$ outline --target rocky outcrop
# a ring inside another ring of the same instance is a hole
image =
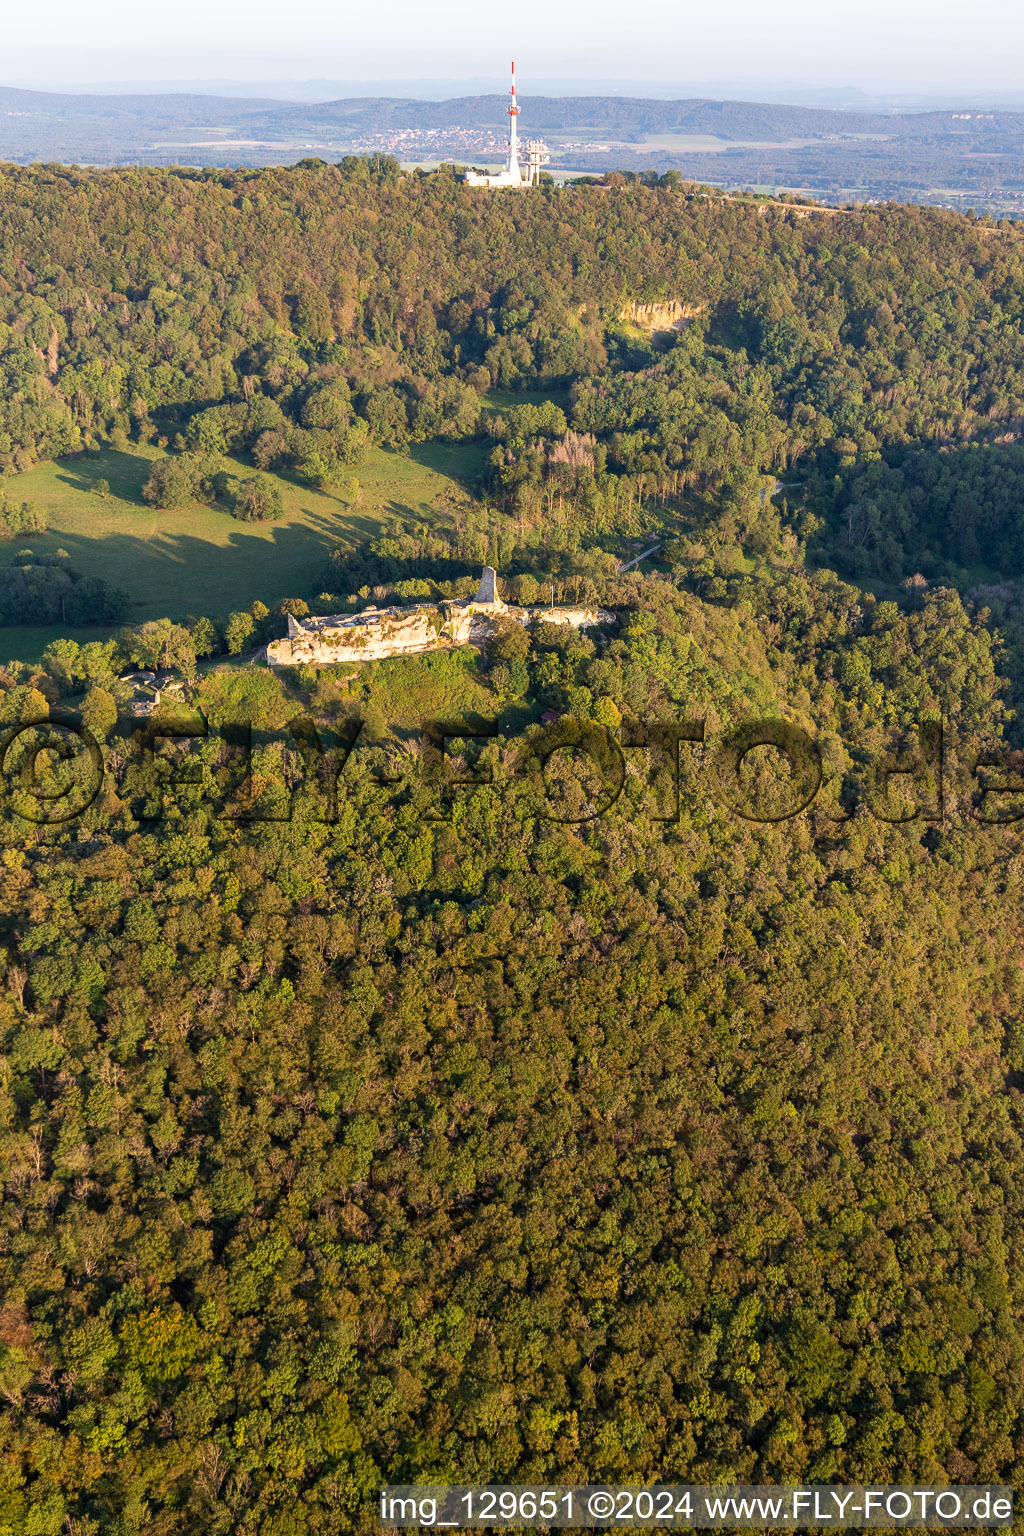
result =
[[[676,299],[649,303],[631,302],[620,311],[618,317],[620,321],[650,332],[661,332],[678,331],[703,311],[704,306],[684,304]]]
[[[339,615],[301,620],[288,615],[288,636],[267,646],[266,656],[270,665],[324,665],[344,661],[375,660],[434,651],[467,643],[485,646],[497,617],[510,617],[525,626],[537,620],[581,628],[614,622],[614,614],[601,608],[523,608],[506,604],[500,597],[495,569],[485,566],[476,596],[470,599],[408,608],[367,608],[357,615]]]

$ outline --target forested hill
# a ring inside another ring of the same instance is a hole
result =
[[[904,118],[894,115],[697,98],[674,101],[632,97],[599,95],[580,97],[529,97],[530,131],[550,132],[577,129],[584,125],[601,132],[630,138],[652,132],[715,134],[727,139],[785,140],[792,138],[869,134],[900,136],[913,130],[917,115]],[[266,127],[313,128],[333,123],[374,133],[389,128],[493,127],[502,122],[508,98],[498,94],[427,101],[378,98],[348,98],[315,104],[287,104],[252,120]],[[1019,114],[999,113],[1000,120],[1011,120]],[[921,114],[933,120],[949,114]]]
[[[907,113],[861,111],[708,98],[660,99],[602,94],[589,96],[528,96],[530,128],[543,132],[565,132],[585,127],[629,140],[651,133],[711,134],[726,140],[766,142],[868,136],[903,140],[949,135],[990,139],[1011,134],[1019,138],[1024,114],[1007,109],[979,111],[966,101],[962,110]],[[110,94],[49,92],[0,86],[0,110],[5,116],[63,123],[136,123],[140,128],[235,124],[248,132],[269,131],[284,136],[330,125],[368,134],[393,129],[501,126],[508,98],[500,94],[452,97],[442,100],[352,96],[315,103],[191,93]],[[21,125],[16,121],[5,126],[16,132]]]
[[[735,187],[766,186],[807,191],[832,203],[901,201],[1020,214],[1023,198],[1015,169],[1024,143],[1024,114],[1007,110],[977,110],[968,99],[957,109],[911,113],[871,112],[699,98],[666,100],[607,95],[551,97],[527,96],[525,130],[549,140],[552,172],[675,169],[692,179]],[[315,103],[170,93],[149,95],[61,94],[0,87],[0,156],[18,163],[253,166],[296,163],[313,151],[335,161],[346,153],[385,152],[412,163],[491,161],[502,156],[506,97],[494,94],[425,101],[377,96],[339,98]]]
[[[507,200],[472,191],[449,174],[401,174],[393,161],[352,159],[258,172],[7,170],[0,178],[5,219],[0,238],[3,409],[0,468],[16,468],[119,434],[249,450],[264,433],[269,463],[337,465],[367,440],[389,447],[433,436],[472,437],[481,431],[482,396],[490,387],[571,389],[567,425],[600,440],[603,473],[716,488],[743,470],[806,477],[828,519],[846,502],[834,479],[921,445],[1012,446],[1024,408],[1024,245],[1015,228],[907,206],[836,212],[693,195],[667,177],[657,186],[621,177]],[[939,505],[916,499],[916,511],[845,519],[846,560],[970,565]],[[1002,493],[973,513],[998,566],[1008,570],[1017,514]],[[670,301],[685,321],[669,351],[630,322],[636,304]],[[992,460],[996,481],[1012,469],[1008,452]],[[504,481],[531,480],[527,457]]]
[[[281,104],[276,98],[250,97],[221,97],[191,92],[144,93],[140,94],[65,93],[0,86],[0,110],[6,116],[18,117],[28,115],[66,120],[84,116],[108,119],[150,117],[155,121],[185,123],[216,121],[228,115],[233,120],[241,113],[271,109]]]
[[[910,113],[865,112],[713,99],[658,100],[613,96],[571,97],[528,97],[530,131],[561,133],[586,129],[629,141],[658,133],[712,135],[727,141],[772,143],[793,140],[828,140],[870,137],[903,142],[946,138],[977,139],[981,148],[1006,138],[1018,143],[1024,135],[1024,114],[1009,110],[986,111],[966,110]],[[314,104],[290,104],[252,115],[246,125],[262,130],[314,130],[333,126],[378,133],[391,128],[493,127],[501,123],[508,98],[489,95],[428,102],[385,98],[349,98]]]
[[[240,592],[243,639],[295,612],[473,594],[485,558],[523,604],[557,593],[613,612],[599,631],[499,622],[486,645],[352,667],[196,666],[217,644],[208,617],[147,623],[0,670],[0,1532],[46,1536],[370,1536],[386,1483],[1012,1483],[1024,1464],[1024,861],[1014,713],[1023,691],[1024,251],[1016,229],[908,207],[845,213],[717,198],[624,178],[503,199],[378,158],[255,173],[6,169],[0,182],[0,439],[4,533],[36,545],[42,513],[17,501],[18,472],[43,456],[155,456],[146,491],[166,529],[201,497],[224,523],[223,462],[259,468],[250,513],[280,479],[324,492],[324,572],[275,613]],[[373,449],[396,466],[456,448],[478,465],[417,515],[396,498],[353,540],[332,539],[342,486]],[[117,718],[126,660],[176,671],[155,722]],[[768,744],[812,737],[822,770],[814,802],[798,798]],[[0,598],[83,584],[20,551]],[[452,782],[429,749],[440,722],[480,731]],[[739,768],[728,742],[757,720],[774,732]],[[70,714],[95,734],[97,751],[63,754]],[[658,536],[658,560],[623,570],[629,540]],[[130,543],[139,501],[118,503],[111,540]],[[598,740],[588,774],[562,747]]]

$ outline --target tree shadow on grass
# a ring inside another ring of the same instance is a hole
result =
[[[259,599],[271,607],[287,597],[309,598],[321,589],[329,551],[339,543],[338,531],[328,518],[318,518],[314,524],[268,525],[270,536],[256,539],[242,532],[230,534],[225,544],[215,544],[194,535],[176,534],[171,527],[145,538],[124,531],[95,538],[64,530],[50,536],[68,551],[72,568],[85,575],[98,575],[113,585],[126,588],[133,599],[133,621],[163,616],[178,620],[189,614],[221,619]]]
[[[469,488],[483,475],[486,448],[490,446],[482,440],[462,441],[431,440],[427,442],[412,444],[407,449],[408,457],[415,463],[440,475],[449,477]]]
[[[93,493],[98,482],[104,479],[109,485],[111,494],[118,499],[141,507],[146,505],[142,497],[142,490],[154,462],[145,456],[125,451],[106,449],[95,455],[85,454],[61,461],[56,479],[83,493]]]

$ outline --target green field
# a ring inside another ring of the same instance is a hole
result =
[[[492,388],[484,394],[482,401],[485,413],[496,412],[502,415],[512,407],[526,403],[538,405],[551,401],[564,409],[569,406],[570,394],[569,389],[543,389],[519,391]]]
[[[133,621],[204,614],[217,620],[260,599],[270,607],[287,597],[314,596],[329,551],[339,541],[352,544],[375,534],[383,523],[396,516],[430,521],[434,499],[455,481],[473,479],[482,465],[481,445],[432,443],[414,446],[409,455],[374,450],[356,471],[361,493],[353,506],[336,494],[318,492],[279,475],[286,515],[276,523],[252,524],[237,520],[227,510],[198,503],[178,511],[153,510],[140,495],[157,450],[133,446],[128,452],[111,449],[39,466],[6,482],[11,501],[30,500],[44,512],[49,532],[21,537],[0,547],[0,564],[9,563],[23,547],[41,555],[65,548],[76,571],[129,589],[134,599]],[[71,633],[59,626],[0,629],[0,658],[34,659],[57,634]],[[223,468],[243,476],[254,472],[243,463],[225,458]],[[101,498],[92,489],[101,478],[110,483],[110,495]],[[85,630],[75,638],[97,638],[109,632]]]
[[[101,626],[78,627],[61,625],[0,627],[0,665],[9,661],[38,661],[46,647],[54,640],[61,637],[67,637],[81,644],[108,639],[118,632],[116,628]]]

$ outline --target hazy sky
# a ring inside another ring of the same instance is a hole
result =
[[[298,0],[286,6],[266,0],[178,0],[171,6],[140,6],[137,0],[50,0],[46,6],[10,5],[6,10],[0,80],[109,81],[124,78],[214,77],[265,78],[497,75],[514,52],[524,90],[530,78],[608,76],[653,79],[778,79],[923,87],[979,85],[1020,88],[1024,81],[1024,9],[1019,0],[714,0],[636,0],[515,0],[513,5],[474,0],[379,0],[375,4]]]

